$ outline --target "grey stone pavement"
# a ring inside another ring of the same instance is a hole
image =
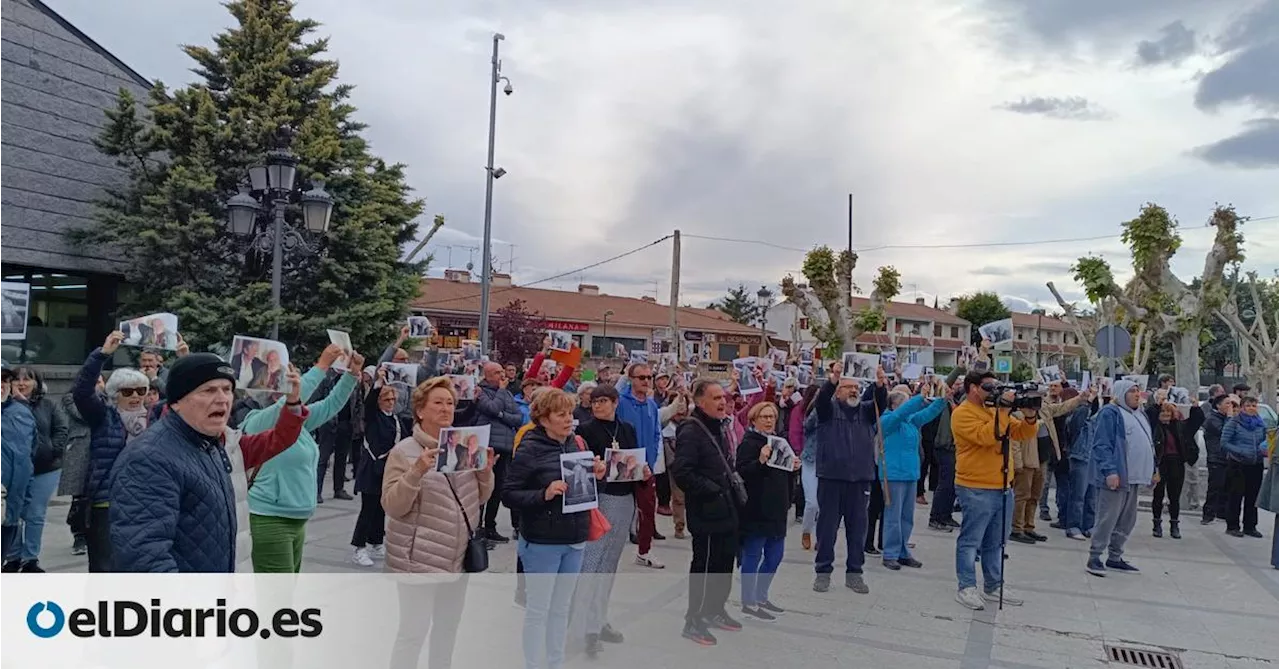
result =
[[[1259,524],[1268,539],[1229,538],[1221,521],[1203,528],[1190,513],[1181,541],[1151,537],[1149,512],[1143,511],[1126,555],[1142,572],[1098,578],[1083,573],[1087,545],[1040,526],[1052,538],[1041,545],[1009,544],[1008,587],[1026,600],[1025,606],[972,612],[955,603],[954,535],[927,530],[925,507],[916,507],[915,554],[925,568],[891,572],[869,559],[865,574],[872,593],[860,596],[839,586],[822,595],[811,591],[813,553],[801,550],[799,525],[791,526],[784,563],[774,583],[771,599],[789,611],[773,623],[750,623],[742,633],[719,633],[719,647],[702,649],[678,637],[687,596],[683,579],[691,554],[689,540],[655,541],[655,555],[668,565],[660,574],[633,564],[634,549],[624,554],[613,602],[613,622],[629,639],[593,664],[581,656],[571,657],[570,666],[685,666],[691,661],[728,667],[802,666],[806,669],[885,665],[912,668],[1120,667],[1105,660],[1104,644],[1129,644],[1173,653],[1187,669],[1277,667],[1278,575],[1269,565],[1273,515],[1263,512]],[[303,571],[355,573],[365,571],[350,562],[349,540],[358,502],[326,499],[309,524]],[[67,499],[57,499],[50,511],[42,563],[51,572],[85,571],[85,558],[70,554],[70,537],[64,522]],[[518,643],[520,611],[513,607],[487,605],[485,615],[499,616],[505,643]],[[491,552],[492,572],[514,571],[514,544],[507,544]],[[659,531],[671,536],[671,518],[659,517]],[[730,612],[740,592],[735,581]],[[843,548],[837,549],[837,566],[843,564]]]

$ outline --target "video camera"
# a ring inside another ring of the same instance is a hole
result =
[[[1033,383],[1011,383],[1007,384],[989,383],[983,385],[983,389],[989,392],[984,404],[989,407],[1009,408],[1013,410],[1030,410],[1037,413],[1043,404],[1044,392],[1040,385]],[[1006,401],[1003,396],[1011,391],[1015,394],[1011,401]]]

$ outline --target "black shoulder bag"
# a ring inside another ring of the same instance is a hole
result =
[[[703,422],[695,417],[688,420],[696,424],[706,434],[721,457],[719,460],[724,467],[729,481],[733,500],[739,508],[746,507],[748,499],[748,495],[744,480],[729,463],[727,456],[710,431]]]
[[[467,573],[479,573],[487,571],[489,567],[489,557],[485,539],[473,529],[466,511],[459,498],[452,482],[450,475],[446,474],[444,476],[454,497],[467,528],[467,540],[463,560],[463,570]]]

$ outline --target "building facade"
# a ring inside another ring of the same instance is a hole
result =
[[[123,184],[127,175],[92,145],[122,88],[142,99],[152,84],[38,0],[4,0],[0,14],[3,70],[0,98],[3,122],[0,143],[3,155],[0,222],[3,238],[3,261],[0,270],[4,280],[29,283],[32,291],[26,340],[3,342],[3,357],[9,363],[39,364],[55,379],[67,376],[116,325],[116,305],[124,271],[119,261],[99,249],[78,248],[67,238],[68,231],[94,224],[95,201],[105,196],[105,189]]]
[[[928,307],[922,297],[912,302],[891,301],[886,306],[886,329],[878,333],[865,333],[856,340],[860,348],[872,351],[895,351],[901,362],[948,368],[955,366],[959,352],[970,342],[971,324],[947,311]],[[768,311],[766,328],[777,333],[778,337],[790,341],[794,351],[816,347],[820,344],[813,335],[810,322],[792,302],[780,302]],[[866,298],[854,297],[853,312],[865,309],[870,305]],[[825,352],[824,358],[837,358],[839,352]]]
[[[677,332],[671,332],[671,309],[650,297],[634,298],[602,294],[595,285],[581,284],[575,292],[513,286],[509,275],[495,273],[491,284],[490,321],[498,311],[515,300],[522,301],[526,310],[540,314],[547,329],[567,331],[590,358],[598,360],[612,357],[618,344],[628,351],[645,350],[651,353],[670,353],[678,344],[680,361],[726,362],[741,357],[759,355],[764,347],[760,329],[740,324],[713,310],[683,307],[677,309]],[[465,270],[447,270],[443,279],[423,279],[420,296],[411,303],[412,313],[430,318],[439,333],[434,343],[447,348],[458,348],[462,339],[478,339],[481,285]]]

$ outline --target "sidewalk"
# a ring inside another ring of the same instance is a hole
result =
[[[1104,661],[1104,644],[1134,644],[1175,653],[1187,669],[1277,667],[1277,574],[1269,565],[1273,514],[1261,513],[1260,526],[1268,539],[1236,539],[1225,535],[1223,522],[1203,527],[1190,516],[1181,541],[1151,537],[1149,513],[1142,514],[1126,555],[1143,573],[1093,578],[1082,571],[1088,544],[1069,540],[1043,523],[1049,542],[1038,545],[1009,544],[1009,588],[1027,601],[1024,606],[972,613],[955,602],[954,535],[927,530],[925,507],[916,508],[915,554],[925,568],[891,573],[869,558],[864,575],[872,593],[860,596],[836,585],[826,594],[812,592],[812,554],[799,548],[799,526],[790,527],[786,557],[773,587],[772,600],[789,611],[774,623],[750,623],[742,633],[721,633],[718,648],[700,649],[679,637],[686,598],[684,579],[691,553],[688,539],[655,542],[654,554],[668,565],[659,572],[633,565],[634,549],[624,553],[614,597],[614,625],[627,635],[627,643],[613,647],[593,664],[578,656],[571,665],[619,667],[686,666],[690,660],[722,667],[801,667],[811,669],[880,665],[915,668],[1120,667]],[[304,572],[365,572],[349,562],[349,540],[359,503],[327,499],[308,526]],[[51,572],[85,570],[85,558],[70,555],[70,538],[64,523],[67,499],[58,499],[50,510],[42,565]],[[492,572],[514,571],[514,544],[506,544],[491,553]],[[519,637],[519,627],[504,624],[504,636]],[[671,536],[670,518],[659,517],[661,531]],[[739,588],[735,582],[730,611],[735,614]],[[837,566],[843,563],[843,549],[838,547]],[[508,608],[503,619],[519,612]]]

